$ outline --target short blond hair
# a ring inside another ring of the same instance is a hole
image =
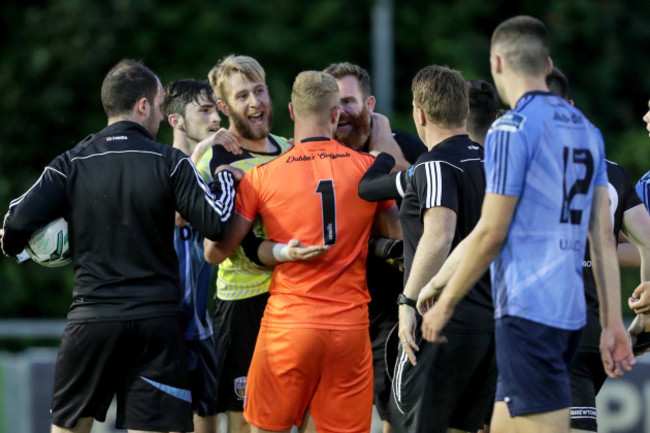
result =
[[[305,71],[298,74],[294,82],[291,95],[291,101],[294,112],[304,115],[329,115],[332,109],[340,104],[340,99],[339,90],[336,80],[330,74],[318,71]]]
[[[265,83],[265,72],[261,65],[252,57],[241,55],[230,55],[218,61],[220,62],[209,71],[208,76],[209,81],[218,99],[226,101],[229,89],[227,87],[229,77],[235,73],[240,73],[248,80],[252,82],[258,82]]]
[[[469,87],[466,81],[459,72],[444,66],[431,65],[424,68],[417,73],[412,82],[413,99],[417,107],[422,109],[432,122],[444,128],[456,128],[466,124],[469,110]]]

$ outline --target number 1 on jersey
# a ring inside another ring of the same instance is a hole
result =
[[[316,194],[320,194],[321,200],[323,235],[323,239],[324,245],[332,245],[336,244],[337,229],[336,224],[336,211],[335,192],[333,182],[330,178],[326,180],[320,180],[315,191]]]

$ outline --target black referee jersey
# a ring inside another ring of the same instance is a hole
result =
[[[643,203],[636,192],[635,187],[625,170],[620,166],[606,159],[610,204],[610,212],[613,217],[613,230],[616,240],[621,229],[625,212]],[[581,349],[598,352],[601,330],[599,319],[599,305],[596,285],[592,269],[592,264],[589,252],[589,245],[587,245],[583,267],[583,277],[585,289],[585,295],[587,306],[587,324],[583,330],[581,337]]]
[[[444,140],[429,151],[420,156],[413,167],[399,213],[404,239],[404,247],[405,283],[408,278],[416,249],[423,232],[423,215],[425,210],[435,207],[442,206],[450,209],[457,214],[457,222],[452,249],[471,232],[479,219],[485,191],[484,151],[482,146],[470,140],[469,135],[457,135]],[[493,311],[490,288],[489,271],[482,277],[458,305],[446,329],[459,331],[472,330],[492,330],[494,326]]]
[[[4,250],[9,255],[16,255],[24,248],[31,233],[57,217],[64,217],[69,223],[69,240],[74,265],[75,281],[72,304],[68,316],[70,323],[107,320],[127,320],[159,316],[179,311],[180,289],[177,258],[173,245],[174,214],[176,210],[208,239],[218,240],[223,234],[233,210],[234,192],[232,173],[224,171],[213,182],[211,193],[187,156],[177,149],[155,142],[141,125],[121,120],[86,138],[72,149],[58,156],[47,166],[39,179],[25,194],[12,202],[4,222]]]

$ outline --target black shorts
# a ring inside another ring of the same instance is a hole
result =
[[[67,325],[64,331],[55,370],[52,405],[52,424],[66,428],[74,427],[80,418],[91,417],[103,422],[113,396],[117,395],[116,428],[151,431],[189,431],[193,429],[191,400],[185,343],[178,316],[170,316],[128,321],[98,322]]]
[[[214,339],[211,336],[202,340],[194,340],[186,341],[188,352],[189,366],[190,388],[192,395],[192,408],[199,416],[204,417],[215,415],[218,413],[217,406],[217,366]]]
[[[394,432],[436,432],[445,433],[449,427],[467,431],[475,431],[483,427],[491,412],[496,388],[497,375],[494,334],[490,332],[461,333],[445,331],[448,342],[444,344],[434,344],[424,341],[418,330],[417,343],[420,349],[417,353],[417,366],[412,366],[400,345],[398,357],[395,367],[390,405],[390,421]],[[417,329],[421,328],[418,322]]]
[[[599,352],[591,351],[579,351],[572,365],[570,375],[572,404],[570,412],[571,416],[571,428],[580,430],[597,432],[597,423],[596,396],[607,378]]]
[[[269,294],[265,293],[253,297],[240,300],[217,300],[215,305],[214,334],[216,348],[218,385],[217,390],[217,412],[234,411],[242,412],[246,393],[246,379],[253,354],[262,318]]]
[[[507,404],[511,417],[557,410],[571,406],[570,383],[569,373],[571,364],[579,342],[580,332],[552,327],[514,316],[505,316],[496,320],[495,332],[497,343],[497,356],[499,372],[496,400],[503,401]]]

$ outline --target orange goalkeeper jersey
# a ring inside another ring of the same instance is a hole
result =
[[[275,267],[269,290],[271,294],[262,322],[265,326],[318,328],[327,329],[360,329],[368,326],[367,304],[370,300],[366,279],[366,262],[369,236],[375,213],[390,208],[392,201],[373,203],[362,200],[358,195],[358,183],[374,160],[372,156],[354,151],[331,139],[319,137],[302,140],[278,159],[254,168],[245,175],[238,187],[236,209],[241,216],[254,221],[257,214],[261,214],[269,239],[284,243],[294,238],[299,239],[303,245],[331,245],[330,250],[318,259],[302,262],[286,262]]]

